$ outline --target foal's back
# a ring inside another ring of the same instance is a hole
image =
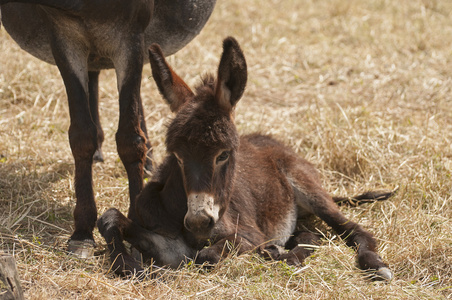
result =
[[[318,182],[317,170],[307,161],[300,157],[289,148],[270,136],[255,133],[241,137],[237,161],[237,170],[234,187],[234,191],[231,201],[231,208],[228,212],[230,222],[235,222],[244,226],[257,227],[262,234],[256,244],[271,241],[275,244],[283,246],[295,229],[298,215],[306,215],[305,211],[297,204],[297,200],[300,195],[294,185],[294,181],[299,182]],[[296,175],[296,179],[291,178]]]

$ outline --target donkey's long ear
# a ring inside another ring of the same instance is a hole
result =
[[[217,84],[215,90],[215,98],[221,106],[227,110],[232,110],[240,99],[244,92],[247,80],[247,67],[244,55],[237,41],[232,37],[228,37],[223,42],[223,53],[219,64]]]
[[[190,88],[187,85],[171,68],[166,61],[160,46],[156,44],[152,44],[149,49],[149,58],[152,70],[153,77],[157,85],[160,92],[169,105],[172,112],[176,112],[188,99],[194,95]]]

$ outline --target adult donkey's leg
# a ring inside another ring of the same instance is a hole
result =
[[[91,117],[89,102],[88,76],[87,59],[88,54],[82,42],[71,38],[65,38],[64,33],[57,32],[52,43],[52,49],[55,60],[65,84],[68,100],[70,117],[71,121],[69,129],[69,140],[75,163],[75,184],[76,204],[74,212],[75,230],[70,239],[68,246],[68,250],[84,257],[92,255],[94,246],[93,231],[97,217],[96,205],[95,204],[92,183],[92,170],[93,156],[97,148],[97,128]]]
[[[152,161],[153,151],[152,146],[148,138],[147,130],[146,125],[144,113],[144,110],[141,101],[140,102],[141,104],[140,109],[140,113],[141,119],[140,126],[146,138],[146,145],[147,149],[144,167],[144,170],[148,172],[152,172],[153,170],[153,159]]]
[[[143,64],[143,55],[142,51],[144,43],[143,38],[143,34],[128,34],[130,35],[120,40],[123,46],[119,51],[114,63],[117,75],[119,94],[120,113],[118,130],[116,134],[116,140],[118,152],[127,172],[129,183],[130,204],[128,217],[135,221],[135,198],[141,192],[143,185],[143,168],[147,151],[146,142],[146,138],[141,126],[144,124],[143,111],[140,93],[141,79]]]
[[[88,74],[89,79],[88,83],[89,87],[89,101],[91,116],[97,128],[97,148],[93,158],[95,162],[103,162],[104,160],[102,149],[102,144],[104,140],[104,134],[100,122],[99,115],[99,111],[98,104],[99,100],[98,85],[99,71],[90,71]]]
[[[104,140],[104,133],[101,126],[98,107],[99,103],[98,80],[100,72],[98,71],[91,71],[88,73],[89,77],[89,102],[91,115],[93,120],[96,125],[97,129],[97,135],[98,145],[95,153],[93,157],[94,162],[104,162],[104,158],[102,149],[102,145]],[[142,105],[140,107],[140,118],[141,120],[140,125],[142,130],[145,135],[147,141],[146,144],[147,149],[145,165],[144,166],[145,170],[149,171],[149,172],[153,170],[152,159],[152,148],[150,143],[148,140],[146,125],[144,117],[144,111]]]
[[[96,125],[97,129],[97,148],[95,153],[93,157],[94,162],[104,162],[104,158],[102,149],[102,145],[104,140],[104,133],[100,122],[99,111],[99,90],[98,92],[99,84],[98,84],[100,71],[91,71],[88,73],[89,79],[89,102],[91,115],[93,120]],[[152,172],[152,149],[149,140],[146,144],[148,150],[146,156],[145,169]],[[140,106],[141,123],[140,125],[147,139],[148,139],[146,126],[144,118],[144,111],[142,106]]]

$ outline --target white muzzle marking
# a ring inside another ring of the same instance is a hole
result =
[[[214,198],[212,195],[204,193],[192,193],[188,195],[188,203],[187,201],[188,211],[186,217],[193,218],[201,217],[206,216],[212,217],[215,223],[219,220],[219,210],[220,210],[219,206],[215,204]]]

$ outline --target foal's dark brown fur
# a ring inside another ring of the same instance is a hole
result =
[[[318,238],[309,232],[295,232],[297,220],[313,214],[319,217],[335,230],[349,245],[357,250],[360,269],[373,271],[380,277],[390,279],[393,275],[376,252],[376,242],[370,233],[344,216],[332,198],[321,186],[316,169],[311,164],[271,137],[258,134],[239,137],[233,121],[234,108],[244,92],[247,78],[247,69],[244,56],[237,42],[232,38],[227,38],[223,45],[223,51],[216,80],[211,76],[205,77],[201,85],[193,93],[168,65],[159,47],[154,44],[150,49],[150,60],[154,78],[161,93],[176,115],[169,126],[166,138],[168,155],[151,181],[136,200],[136,219],[128,219],[115,209],[110,209],[98,220],[98,227],[108,243],[114,267],[118,273],[140,270],[140,266],[125,250],[122,240],[127,240],[142,253],[145,258],[153,258],[157,264],[177,267],[185,258],[196,259],[197,263],[215,263],[228,253],[230,243],[235,245],[239,254],[248,251],[258,250],[274,259],[285,260],[291,264],[300,264],[310,252],[300,244],[314,243]],[[375,193],[371,196],[389,197],[390,193]],[[280,251],[281,247],[286,247],[288,251]]]

